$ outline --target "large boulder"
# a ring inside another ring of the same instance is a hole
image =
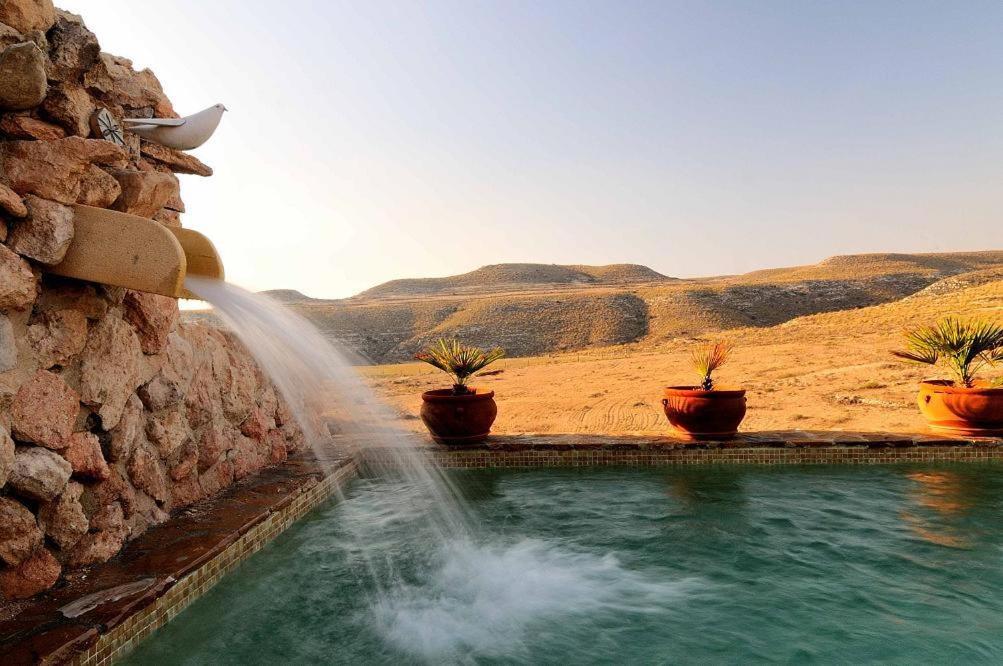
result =
[[[121,188],[121,194],[114,204],[114,208],[119,211],[151,219],[179,190],[179,184],[177,179],[173,174],[154,171],[140,171],[120,169],[111,170],[111,175],[115,177]]]
[[[21,197],[7,186],[0,183],[0,210],[12,217],[17,218],[22,218],[28,216],[28,209]]]
[[[90,520],[90,532],[82,537],[70,552],[66,562],[71,566],[85,566],[106,561],[117,553],[121,548],[128,533],[124,518],[122,507],[116,502],[100,509]]]
[[[87,340],[87,319],[81,311],[70,309],[61,309],[45,312],[37,322],[27,328],[27,337],[40,367],[47,369],[57,365],[66,365],[72,359],[83,351]]]
[[[12,600],[27,599],[52,587],[58,580],[61,573],[61,566],[54,556],[45,547],[37,549],[17,566],[0,571],[0,592],[5,597]]]
[[[33,304],[37,295],[36,279],[29,264],[23,259],[4,245],[0,244],[0,311],[19,310],[25,310]]]
[[[28,194],[25,199],[29,212],[29,217],[13,226],[7,241],[8,247],[20,254],[44,264],[55,265],[62,261],[74,235],[74,215],[72,209],[62,204]]]
[[[91,165],[80,181],[80,188],[77,203],[102,208],[109,208],[121,196],[121,187],[114,177],[96,165]]]
[[[156,448],[161,458],[167,459],[189,440],[190,433],[184,414],[179,410],[169,410],[164,412],[148,415],[145,432],[149,440]]]
[[[45,99],[48,88],[45,66],[45,55],[34,43],[25,42],[7,47],[0,55],[0,109],[13,110],[26,110],[38,106]]]
[[[137,395],[130,395],[118,424],[111,430],[108,445],[108,458],[113,462],[126,462],[132,454],[138,436],[144,425],[144,416],[143,405]]]
[[[127,468],[129,478],[134,486],[148,495],[158,502],[166,502],[169,498],[168,485],[165,471],[158,457],[145,447],[137,447],[130,458]]]
[[[68,444],[79,407],[79,396],[60,376],[46,370],[39,370],[19,388],[11,405],[11,426],[14,437],[21,441],[32,442],[51,449],[65,448]]]
[[[0,120],[0,133],[15,139],[33,139],[43,141],[52,141],[66,137],[65,131],[59,126],[33,117],[29,115],[18,115],[6,114]]]
[[[51,0],[3,0],[0,4],[0,23],[10,26],[23,34],[35,31],[47,32],[56,20],[56,12]]]
[[[59,549],[65,551],[73,547],[88,530],[89,523],[80,500],[84,490],[84,486],[71,480],[57,499],[41,505],[38,517],[39,523],[46,536],[58,545]]]
[[[41,502],[49,502],[55,500],[64,490],[72,472],[71,464],[54,452],[40,447],[17,447],[14,463],[8,482],[8,487],[21,497]]]
[[[179,309],[177,300],[166,296],[129,290],[124,297],[125,317],[135,328],[138,333],[143,353],[152,354],[163,351],[168,341],[168,335],[174,330],[179,318]]]
[[[91,132],[90,119],[96,108],[91,97],[82,86],[71,84],[65,84],[52,87],[43,102],[41,108],[44,115],[65,128],[68,134],[83,137],[89,136]]]
[[[66,11],[58,10],[55,24],[47,35],[50,45],[49,56],[49,79],[60,81],[80,81],[84,73],[96,64],[100,54],[100,48],[97,38],[85,25],[81,17]]]
[[[130,117],[172,117],[176,116],[170,102],[164,94],[160,83],[150,69],[134,72],[131,60],[101,52],[96,63],[84,76],[84,83],[90,92],[109,105],[129,112]]]
[[[175,331],[167,336],[167,344],[163,354],[164,360],[159,373],[138,389],[138,394],[145,406],[152,411],[159,411],[177,404],[188,394],[192,382],[194,356],[191,344]]]
[[[0,155],[0,167],[5,175],[7,184],[15,191],[22,195],[31,194],[65,204],[75,203],[80,195],[82,181],[92,164],[98,164],[120,167],[127,163],[128,153],[124,148],[108,141],[82,138],[74,136],[52,141],[9,141]]]
[[[32,512],[22,504],[7,497],[0,497],[0,560],[11,566],[15,566],[30,556],[42,542],[43,535]]]
[[[113,310],[90,329],[87,342],[82,356],[81,377],[81,401],[96,408],[104,430],[110,430],[118,424],[127,401],[137,387],[142,353],[139,341],[132,327],[120,317],[120,312]]]
[[[110,475],[110,470],[104,458],[99,440],[94,434],[87,432],[73,433],[70,438],[68,447],[60,453],[71,465],[73,476],[90,480],[107,480]]]

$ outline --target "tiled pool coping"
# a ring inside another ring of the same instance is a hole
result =
[[[0,664],[8,665],[42,663],[110,664],[201,596],[232,569],[353,478],[361,465],[396,465],[396,451],[387,447],[361,446],[357,455],[335,454],[323,461],[308,452],[291,458],[283,465],[267,470],[216,497],[183,510],[171,520],[129,543],[115,559],[80,573],[29,603],[0,607]],[[480,445],[455,448],[427,444],[422,453],[444,468],[519,468],[569,466],[712,464],[868,464],[934,462],[983,462],[1003,460],[1003,439],[959,439],[934,436],[879,433],[788,431],[744,434],[732,441],[694,443],[666,437],[609,436],[580,434],[497,436]],[[72,619],[59,612],[70,601],[124,587],[120,598],[100,601],[93,609]],[[347,451],[347,447],[335,445],[332,450]]]

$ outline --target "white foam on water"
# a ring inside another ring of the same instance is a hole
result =
[[[378,631],[397,648],[432,662],[473,657],[513,657],[521,653],[527,633],[542,624],[573,620],[587,615],[591,621],[608,611],[622,618],[624,614],[662,613],[677,605],[699,583],[690,579],[671,581],[626,569],[614,556],[575,551],[565,546],[536,539],[526,539],[513,544],[475,544],[469,541],[457,541],[444,545],[439,564],[421,585],[399,585],[376,600],[373,610]]]

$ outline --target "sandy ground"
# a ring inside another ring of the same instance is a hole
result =
[[[894,303],[856,310],[803,317],[776,327],[727,331],[715,336],[731,340],[736,346],[731,362],[719,372],[719,385],[741,386],[748,390],[748,413],[742,430],[823,429],[853,431],[923,432],[925,426],[915,404],[916,386],[921,379],[942,374],[928,367],[905,364],[892,357],[889,351],[901,345],[903,328],[948,315],[1000,317],[1003,313],[1003,281],[946,294],[908,299]],[[493,366],[504,373],[479,379],[475,384],[495,391],[500,412],[493,431],[500,434],[553,433],[667,434],[669,429],[660,405],[662,386],[694,383],[689,364],[690,350],[701,340],[675,340],[656,347],[626,345],[563,355],[505,360]],[[447,376],[432,368],[413,363],[367,367],[364,373],[416,429],[423,427],[417,419],[421,391],[448,386]]]

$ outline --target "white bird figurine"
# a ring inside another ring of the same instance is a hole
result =
[[[227,110],[223,104],[217,104],[204,110],[183,118],[124,118],[123,122],[126,129],[150,141],[175,149],[184,151],[197,148],[208,140],[219,125],[223,112]]]

